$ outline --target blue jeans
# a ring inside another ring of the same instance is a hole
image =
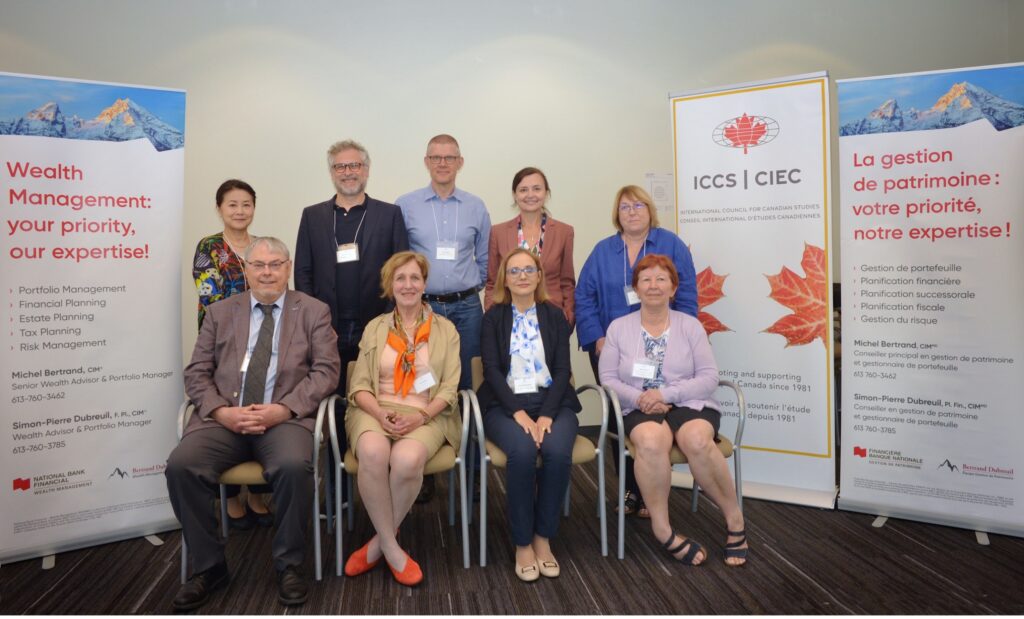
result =
[[[471,359],[480,355],[481,326],[483,313],[481,302],[478,295],[471,296],[452,303],[430,302],[433,311],[451,321],[459,333],[460,337],[460,349],[461,371],[459,390],[472,388],[472,378]]]

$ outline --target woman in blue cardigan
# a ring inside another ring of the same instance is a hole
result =
[[[637,262],[647,254],[665,255],[673,262],[679,278],[679,285],[670,305],[671,309],[696,317],[698,308],[695,270],[690,252],[679,236],[671,231],[660,228],[654,201],[645,190],[635,185],[626,185],[617,192],[612,211],[612,222],[618,233],[598,242],[582,268],[575,293],[576,299],[577,335],[581,347],[588,351],[594,376],[599,382],[598,361],[603,348],[607,330],[612,321],[639,309],[640,300],[632,286],[633,271]],[[635,480],[633,460],[627,460],[625,474],[626,487],[625,510],[627,514],[635,513],[644,518],[650,518]]]
[[[577,414],[582,408],[570,381],[569,325],[561,308],[548,303],[540,259],[528,250],[517,248],[506,256],[498,269],[492,307],[485,313],[482,324],[481,349],[485,380],[478,393],[486,436],[507,454],[506,480],[508,491],[507,507],[513,541],[516,546],[516,577],[528,583],[542,576],[553,578],[559,575],[560,567],[551,550],[550,540],[557,533],[560,507],[569,483],[572,451],[578,428]],[[543,468],[535,467],[538,454],[543,462]]]

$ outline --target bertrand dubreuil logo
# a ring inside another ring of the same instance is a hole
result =
[[[121,479],[128,477],[128,472],[122,471],[119,467],[115,467],[115,468],[112,472],[108,477],[108,480],[116,475]]]
[[[731,118],[719,124],[713,131],[713,140],[720,146],[731,148],[742,148],[745,155],[749,148],[760,146],[772,141],[779,134],[779,125],[777,121],[767,116],[749,115],[744,113],[739,117]]]
[[[954,472],[959,473],[959,466],[955,465],[947,458],[943,462],[939,464],[937,468],[944,468],[942,467],[948,468],[950,472]]]

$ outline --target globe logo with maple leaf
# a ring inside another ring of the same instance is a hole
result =
[[[732,118],[721,123],[714,129],[712,137],[716,144],[730,148],[742,148],[746,155],[749,148],[763,145],[773,140],[779,134],[779,125],[777,121],[767,116],[748,115],[744,113],[739,117]]]

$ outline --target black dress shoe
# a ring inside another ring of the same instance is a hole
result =
[[[250,513],[246,505],[246,511],[243,516],[236,518],[228,514],[229,526],[230,529],[244,531],[250,530],[255,526],[255,522]]]
[[[434,498],[436,487],[435,475],[425,476],[421,488],[415,502],[418,504],[424,504],[429,502]]]
[[[302,604],[306,601],[308,594],[308,584],[306,580],[302,575],[297,567],[290,566],[278,573],[279,602],[284,605],[289,606]]]
[[[189,610],[198,608],[206,603],[213,592],[228,583],[229,575],[226,564],[221,563],[209,569],[195,574],[179,589],[172,603],[175,610]]]
[[[254,511],[247,503],[246,508],[246,517],[249,519],[250,523],[254,523],[260,527],[269,528],[273,526],[275,521],[274,513],[269,512],[261,513]]]

